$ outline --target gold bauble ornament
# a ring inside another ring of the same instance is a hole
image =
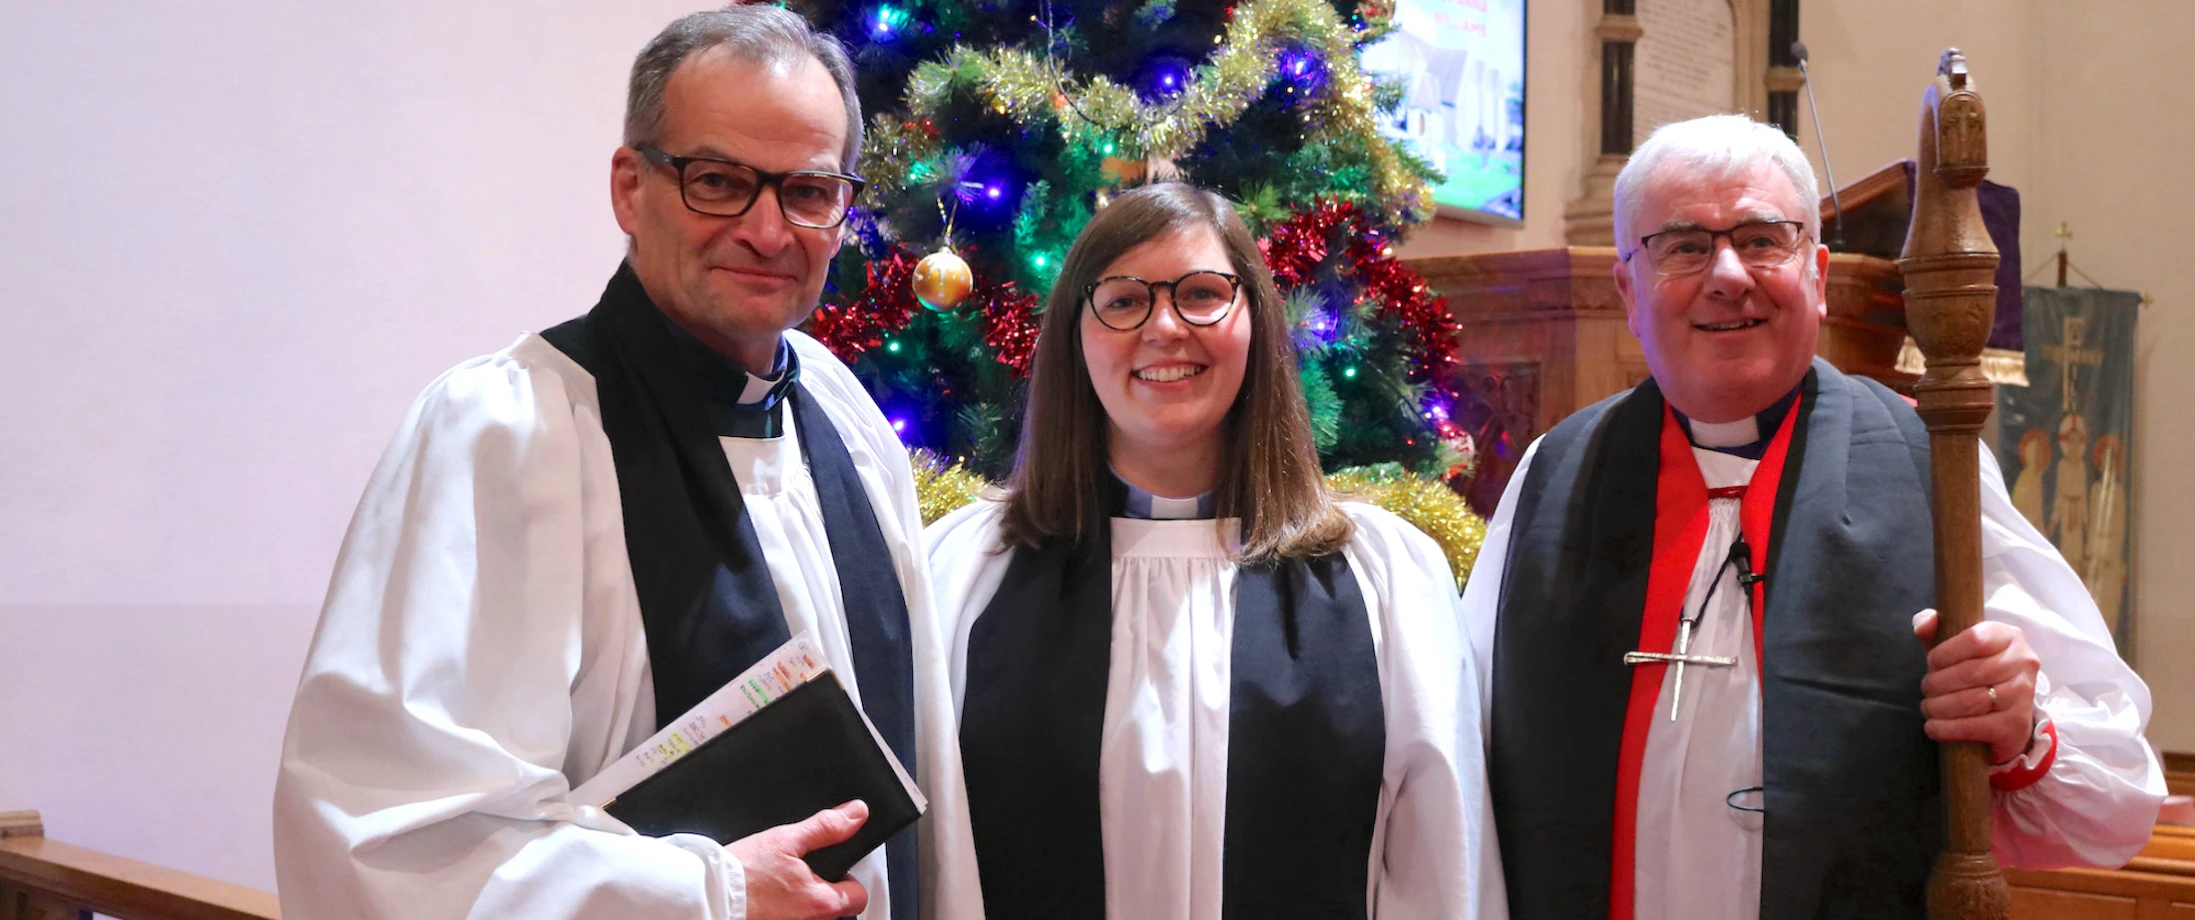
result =
[[[972,268],[948,247],[925,257],[918,263],[912,278],[912,288],[919,301],[932,310],[942,312],[957,308],[969,295],[973,286]]]

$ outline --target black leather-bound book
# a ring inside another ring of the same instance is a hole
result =
[[[646,836],[696,832],[726,844],[772,827],[801,822],[818,812],[858,798],[868,804],[869,818],[850,840],[808,853],[804,858],[819,877],[837,882],[863,857],[921,816],[925,805],[833,674],[825,673],[785,693],[611,800],[604,809]]]

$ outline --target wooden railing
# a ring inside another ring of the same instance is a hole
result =
[[[93,912],[124,920],[280,920],[279,908],[273,894],[47,839],[36,811],[0,812],[0,920],[88,920]]]

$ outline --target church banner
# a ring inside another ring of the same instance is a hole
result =
[[[2015,506],[2051,540],[2093,594],[2122,656],[2131,660],[2131,525],[2130,467],[2133,443],[2135,334],[2140,294],[2100,289],[2027,287],[2023,319],[2028,387],[2004,386],[1998,388],[1999,457]]]

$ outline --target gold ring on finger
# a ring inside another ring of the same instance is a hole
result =
[[[1990,711],[1997,711],[1998,707],[1998,693],[1996,687],[1992,685],[1987,688],[1986,687],[1990,703]]]

